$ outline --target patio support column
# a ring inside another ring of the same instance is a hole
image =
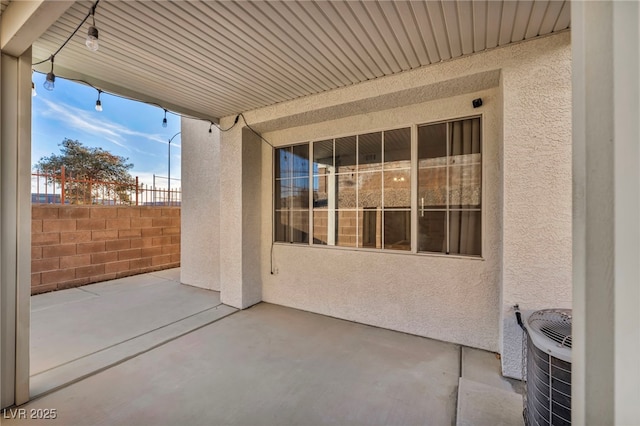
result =
[[[29,338],[31,267],[31,211],[30,188],[31,150],[31,47],[18,58],[3,53],[0,62],[0,249],[0,408],[29,401]]]
[[[640,291],[640,112],[639,74],[640,68],[640,6],[634,2],[572,2],[573,93],[573,330],[573,424],[638,424],[640,420]]]
[[[221,134],[220,158],[220,279],[221,299],[223,303],[241,309],[249,307],[261,301],[262,295],[260,250],[261,210],[261,140],[249,130],[238,124],[230,130]],[[233,124],[235,116],[221,120],[221,128],[228,128]]]
[[[217,291],[220,291],[220,168],[220,131],[213,125],[209,134],[210,123],[182,117],[181,157],[182,169],[181,241],[181,283]]]
[[[502,233],[502,345],[501,349],[503,374],[509,377],[520,378],[522,373],[522,332],[516,321],[513,306],[517,303],[525,312],[548,308],[571,308],[572,245],[571,226],[571,52],[570,45],[562,43],[531,55],[521,55],[518,67],[503,67],[501,94],[503,103],[502,114]]]

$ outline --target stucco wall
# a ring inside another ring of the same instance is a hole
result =
[[[273,248],[273,276],[268,269],[263,274],[263,300],[359,322],[491,350],[498,352],[500,276],[501,269],[500,242],[501,145],[499,140],[500,110],[498,89],[494,88],[419,104],[353,116],[342,119],[267,133],[265,137],[276,146],[285,144],[405,126],[481,114],[483,118],[484,196],[483,259],[380,251],[355,250],[342,248],[275,244]],[[262,264],[269,267],[271,248],[271,223],[265,220],[263,226]],[[263,193],[270,193],[272,168],[271,153],[263,154]],[[483,97],[484,107],[474,110],[471,100]],[[267,197],[263,202],[263,211],[271,211],[271,200]]]
[[[521,340],[520,331],[514,321],[512,307],[516,303],[527,310],[556,307],[571,308],[572,259],[571,136],[571,54],[569,33],[534,42],[518,44],[509,49],[514,66],[503,67],[504,125],[504,161],[505,165],[503,251],[503,341],[502,346],[503,374],[513,377],[520,377]]]
[[[517,328],[511,308],[517,302],[524,309],[571,306],[571,136],[570,36],[569,32],[522,43],[244,113],[248,122],[275,146],[483,113],[484,166],[483,260],[429,255],[417,255],[276,244],[272,248],[272,149],[264,142],[262,146],[261,250],[260,269],[263,300],[369,324],[501,352],[505,375],[519,376],[521,331]],[[221,134],[221,159],[223,171],[242,179],[242,131]],[[248,221],[239,228],[240,218],[221,214],[220,228],[226,231],[224,240],[241,253],[242,248],[228,240],[235,237],[244,242]],[[225,285],[232,288],[257,285],[243,281],[242,271],[248,259],[224,257],[235,263],[222,269],[239,271],[221,288],[224,301]],[[229,181],[222,185],[222,199],[241,200],[240,189]],[[482,95],[486,105],[477,110],[471,109],[471,100]],[[220,120],[224,128],[233,124],[234,116]],[[237,214],[249,214],[246,207]]]
[[[209,123],[182,118],[181,148],[182,182],[183,187],[182,200],[182,223],[181,282],[190,285],[220,291],[220,225],[219,221],[220,203],[220,134],[215,126],[209,134]]]

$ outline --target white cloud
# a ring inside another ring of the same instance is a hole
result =
[[[136,148],[126,145],[126,136],[142,137],[150,141],[166,145],[169,143],[163,137],[157,134],[150,134],[137,131],[113,122],[102,117],[97,117],[89,112],[63,103],[57,103],[43,98],[42,102],[46,105],[46,109],[42,113],[46,116],[56,119],[78,130],[97,135],[118,146],[128,149],[132,149],[138,152],[143,152]],[[181,148],[180,144],[171,143],[173,147]]]

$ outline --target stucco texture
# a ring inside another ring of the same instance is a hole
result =
[[[268,133],[264,136],[275,145],[416,124],[481,114],[484,121],[483,153],[484,157],[484,197],[485,215],[483,259],[412,254],[389,251],[355,250],[341,248],[276,244],[273,248],[273,276],[268,269],[263,275],[263,300],[270,302],[391,329],[480,348],[497,351],[499,333],[500,257],[499,198],[501,183],[499,124],[499,90],[496,88],[403,107],[357,115],[342,119]],[[263,175],[263,193],[271,193],[271,155],[264,157],[263,169],[269,169]],[[263,265],[270,265],[271,233],[263,233]],[[471,101],[478,97],[483,97],[484,107],[479,110],[473,109]],[[263,200],[263,211],[270,211],[271,199]],[[270,231],[270,224],[265,221],[262,225]]]
[[[568,34],[542,40],[535,56],[531,54],[525,42],[511,47],[512,59],[520,65],[503,69],[504,123],[504,161],[505,167],[503,245],[503,318],[504,336],[502,345],[503,373],[511,377],[521,377],[521,332],[515,323],[512,306],[517,303],[525,310],[536,310],[546,308],[571,308],[572,261],[571,122],[571,54]]]
[[[260,285],[264,301],[502,353],[504,374],[515,377],[520,375],[521,336],[511,308],[516,303],[529,310],[558,306],[569,307],[571,302],[571,77],[570,36],[568,32],[513,45],[244,113],[247,121],[275,146],[483,114],[483,259],[278,244],[272,245],[273,191],[272,185],[273,149],[263,142],[259,194],[249,185],[236,185],[242,178],[244,132],[232,131],[221,135],[221,203],[220,229],[225,248],[221,254],[222,299],[226,293],[239,295]],[[240,246],[250,237],[242,232],[259,229],[260,257],[247,256]],[[260,214],[251,214],[246,194],[260,195]],[[243,270],[252,272],[258,263],[260,270],[259,278],[243,279]],[[483,97],[484,107],[472,109],[471,99]],[[223,128],[232,125],[235,116],[221,119]],[[188,241],[183,241],[183,253],[187,251]]]
[[[181,253],[181,283],[212,290],[220,291],[220,135],[215,126],[209,134],[209,123],[183,118],[182,123],[181,147],[182,185],[183,189],[181,210],[183,219],[181,234],[181,242],[185,248]]]

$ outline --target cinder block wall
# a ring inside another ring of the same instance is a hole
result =
[[[134,207],[35,205],[32,208],[32,294],[73,287],[148,272],[180,266],[180,207]]]

